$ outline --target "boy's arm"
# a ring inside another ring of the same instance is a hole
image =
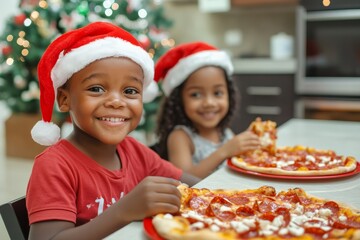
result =
[[[175,213],[179,210],[181,194],[177,188],[179,181],[174,179],[162,177],[156,177],[147,177],[142,181],[130,192],[102,213],[90,221],[80,226],[75,226],[73,222],[52,220],[35,223],[31,225],[30,230],[29,239],[50,239],[54,240],[65,239],[82,239],[91,240],[102,239],[133,221],[144,219],[146,217],[153,216],[159,213],[164,212]]]

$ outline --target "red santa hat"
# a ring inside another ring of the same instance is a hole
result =
[[[193,42],[179,45],[171,49],[160,58],[156,64],[155,69],[155,80],[158,81],[162,80],[162,87],[165,94],[167,96],[171,95],[172,90],[180,85],[195,71],[204,66],[215,66],[223,68],[228,76],[232,75],[233,71],[233,66],[230,57],[223,51],[221,51],[213,46],[203,42]]]
[[[64,34],[59,37],[50,44],[43,55],[38,65],[38,76],[40,88],[40,104],[42,115],[42,120],[36,123],[31,132],[32,138],[38,143],[42,145],[48,146],[57,142],[60,137],[60,131],[59,127],[51,122],[52,115],[57,89],[61,86],[66,83],[71,76],[93,62],[97,60],[109,57],[126,57],[131,59],[141,67],[144,73],[144,92],[143,101],[151,101],[157,94],[156,90],[157,84],[153,81],[154,71],[154,63],[148,53],[143,49],[138,41],[128,32],[119,27],[109,23],[103,22],[94,22],[82,28],[71,31]]]

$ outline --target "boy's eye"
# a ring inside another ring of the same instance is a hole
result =
[[[137,89],[133,88],[128,88],[126,89],[125,89],[124,93],[127,94],[132,95],[140,93],[139,92]]]
[[[104,92],[104,89],[103,88],[98,86],[93,86],[95,87],[90,87],[88,90],[92,92]]]

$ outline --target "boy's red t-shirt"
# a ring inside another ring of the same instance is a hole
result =
[[[41,221],[54,220],[62,220],[74,222],[77,226],[87,222],[100,214],[115,202],[128,193],[142,180],[147,176],[162,176],[176,179],[180,179],[182,171],[168,162],[163,160],[149,148],[130,137],[126,137],[117,147],[120,157],[122,166],[121,170],[111,171],[103,167],[80,151],[67,140],[61,140],[56,144],[48,148],[42,153],[36,157],[27,190],[26,199],[30,224]]]

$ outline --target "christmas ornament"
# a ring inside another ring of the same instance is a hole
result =
[[[47,0],[48,2],[49,7],[50,7],[53,12],[59,12],[63,7],[63,1],[61,0]]]
[[[73,11],[69,14],[71,15],[68,15],[64,12],[60,13],[61,19],[59,22],[59,25],[64,28],[66,32],[77,28],[78,25],[85,21],[85,17],[77,12],[78,11]]]
[[[39,0],[21,0],[19,4],[20,7],[29,11],[30,11],[35,8],[38,4]]]
[[[128,0],[128,4],[127,11],[129,13],[135,10],[137,10],[141,8],[142,4],[142,0]]]
[[[14,84],[16,88],[21,89],[25,88],[26,84],[26,83],[25,79],[21,76],[20,75],[16,75],[14,78]]]
[[[167,39],[169,38],[169,34],[164,31],[161,30],[155,27],[150,27],[149,34],[150,38],[157,42],[161,42],[162,40]]]
[[[12,49],[11,46],[5,45],[7,46],[1,47],[1,51],[4,56],[7,56],[11,54],[12,53]]]
[[[23,91],[21,95],[22,100],[27,101],[29,101],[35,99],[39,99],[40,97],[40,91],[38,86],[36,82],[30,82],[29,86],[29,90],[27,91]]]
[[[25,14],[20,14],[16,16],[14,16],[14,23],[19,26],[22,25],[23,25],[24,22],[26,18],[27,18]]]
[[[77,12],[82,15],[85,16],[87,16],[89,12],[89,8],[88,3],[87,1],[82,1],[84,2],[81,2],[77,8]]]
[[[150,39],[149,38],[149,37],[144,34],[140,34],[137,38],[138,40],[141,44],[144,49],[148,49],[150,47],[151,43]]]
[[[129,20],[126,16],[122,15],[118,15],[115,19],[115,22],[118,24],[123,26],[128,29],[135,30],[137,31],[146,29],[148,25],[148,21],[144,19],[140,19],[133,21]]]

